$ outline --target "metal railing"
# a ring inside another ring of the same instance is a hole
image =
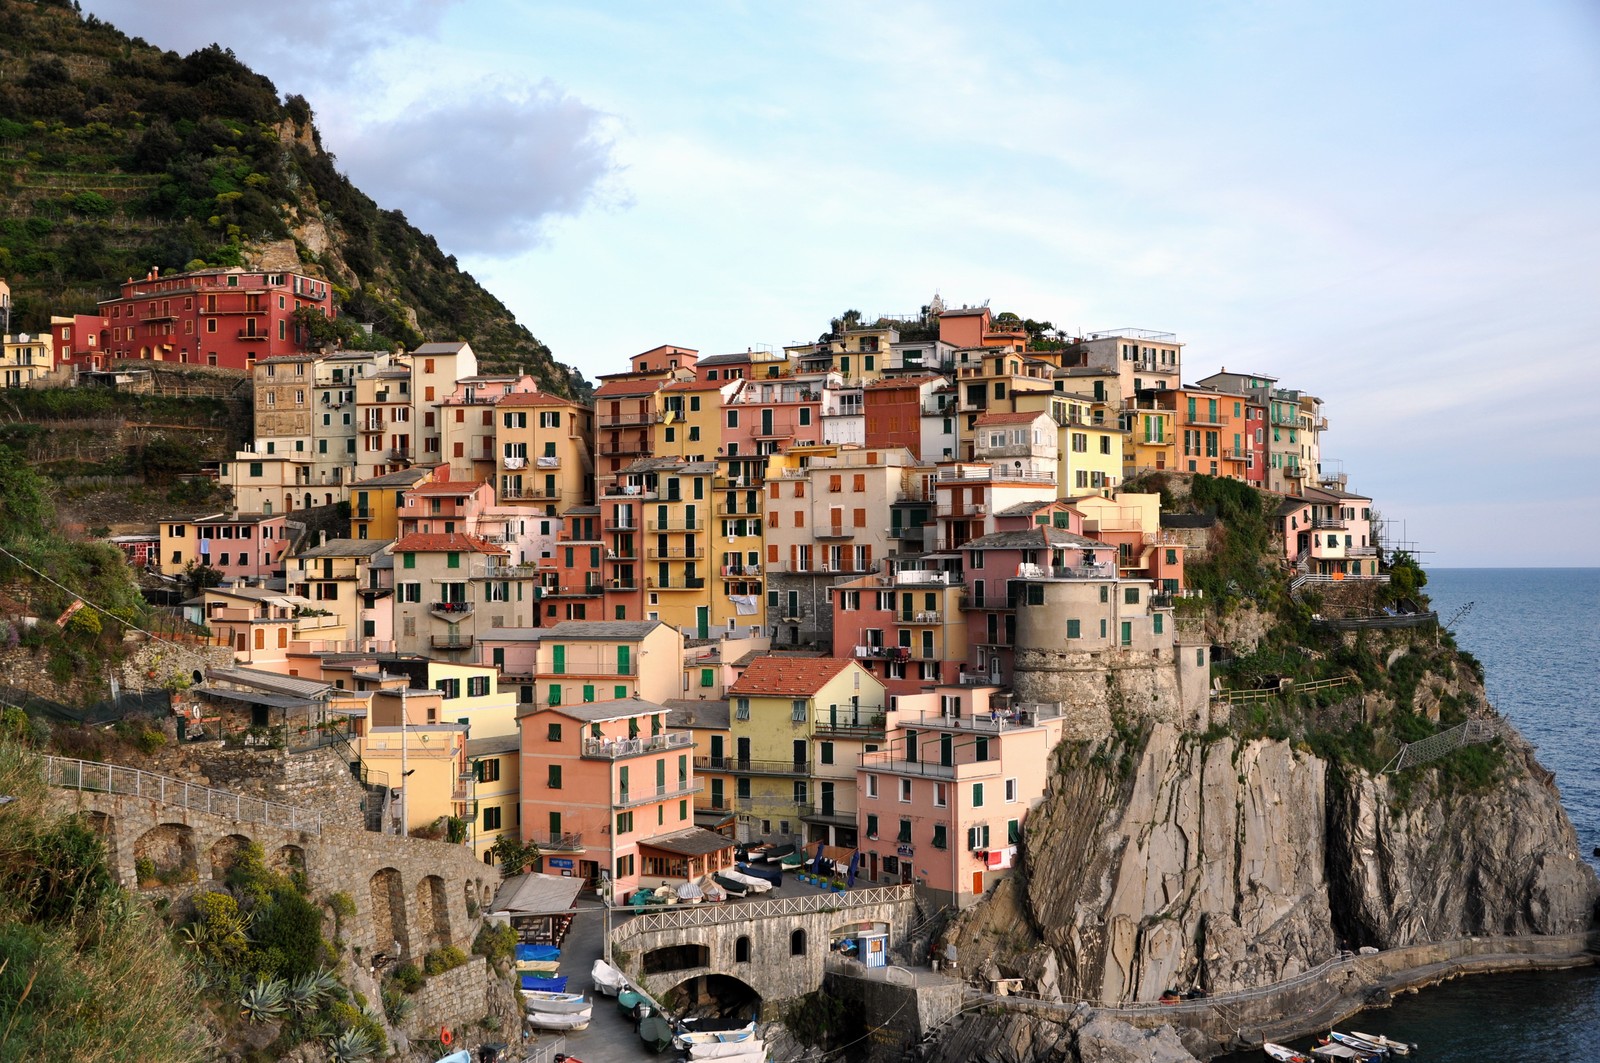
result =
[[[757,919],[851,910],[887,904],[912,903],[913,886],[895,885],[852,890],[842,893],[809,893],[801,896],[748,901],[733,905],[711,905],[679,906],[657,911],[642,912],[617,927],[617,932],[629,936],[654,931],[664,931],[695,927],[717,926]]]
[[[161,804],[227,817],[241,823],[254,823],[317,834],[322,834],[322,814],[318,812],[202,785],[125,766],[45,755],[46,782],[51,785],[86,792],[98,792],[127,795],[155,801]]]
[[[739,774],[755,774],[792,776],[810,774],[810,760],[769,760],[720,756],[698,756],[693,759],[696,771],[715,771]]]
[[[669,732],[661,734],[623,739],[598,739],[590,738],[584,740],[581,755],[585,758],[611,760],[648,753],[692,747],[694,743],[692,734],[685,732]]]
[[[654,801],[684,798],[700,792],[705,788],[702,782],[679,782],[676,789],[665,786],[654,786],[639,790],[621,792],[614,804],[623,808],[634,807]]]

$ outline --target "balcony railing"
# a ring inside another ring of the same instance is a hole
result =
[[[900,614],[899,623],[903,625],[938,625],[944,623],[943,612],[936,610],[923,610],[908,614]]]
[[[852,527],[839,525],[821,525],[814,529],[813,536],[817,539],[847,539],[854,538],[856,529]]]
[[[969,594],[962,599],[960,608],[964,610],[1014,610],[1016,606],[1014,601],[1007,595],[973,595]]]
[[[693,548],[681,547],[662,549],[654,547],[647,548],[646,555],[649,559],[679,560],[703,558],[706,552],[704,546],[697,546]]]
[[[386,454],[386,460],[394,462],[410,462],[412,459],[412,451],[408,449],[398,448],[388,450]]]
[[[698,756],[693,759],[696,771],[711,771],[750,775],[806,776],[810,774],[811,766],[809,760],[770,760],[732,757]]]
[[[622,739],[584,739],[581,756],[588,759],[613,760],[676,749],[684,749],[694,746],[693,735],[687,732],[669,732],[661,734]]]
[[[563,853],[586,851],[581,832],[555,835],[536,835],[528,839],[543,852]]]
[[[621,808],[633,807],[659,800],[679,799],[701,792],[704,788],[704,783],[696,781],[655,786],[640,790],[623,791],[618,793],[614,805]]]
[[[1313,529],[1328,530],[1343,530],[1348,526],[1344,518],[1314,517],[1312,523]]]
[[[471,649],[474,641],[473,636],[469,635],[451,634],[453,635],[433,635],[430,640],[432,648],[439,650],[449,650],[453,651]]]
[[[596,414],[596,424],[599,429],[640,426],[653,424],[660,420],[660,414],[654,411],[645,412],[615,413],[608,412]]]
[[[664,521],[652,520],[648,522],[648,529],[653,532],[673,532],[704,531],[708,523],[706,519],[697,517],[693,519],[670,520]],[[674,498],[667,501],[679,501]]]
[[[663,579],[647,577],[645,581],[646,588],[653,590],[697,590],[704,589],[706,582],[704,577],[688,577]]]
[[[609,442],[598,444],[597,451],[602,456],[622,456],[648,453],[648,442],[642,441],[618,442]]]
[[[605,498],[626,498],[633,499],[654,498],[656,493],[654,488],[638,484],[607,484],[602,488],[601,495]]]
[[[473,603],[464,601],[436,601],[430,606],[432,613],[460,618],[469,614],[473,611]]]
[[[1035,726],[1039,721],[1060,718],[1063,709],[1059,703],[1027,703],[1006,711],[995,710],[989,714],[959,715],[923,711],[919,717],[918,724],[935,729],[953,728],[980,733],[996,733]]]
[[[908,761],[901,753],[889,750],[860,754],[860,764],[869,770],[944,779],[963,779],[984,778],[1000,775],[1001,762],[997,760],[969,762],[954,764],[924,761]]]
[[[510,500],[559,501],[563,495],[559,487],[550,487],[539,485],[530,485],[521,487],[503,487],[500,493],[502,499]]]
[[[553,677],[634,676],[638,674],[638,663],[631,660],[627,662],[609,661],[591,662],[564,660],[560,667],[552,667],[548,674]],[[540,674],[545,674],[541,667]]]
[[[882,735],[886,727],[886,714],[881,711],[846,712],[834,714],[818,711],[815,716],[815,731],[820,734],[831,734],[847,736],[865,736]]]
[[[605,531],[617,531],[634,532],[642,530],[642,525],[637,521],[630,519],[607,519],[602,523]]]

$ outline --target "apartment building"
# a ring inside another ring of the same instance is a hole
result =
[[[461,532],[442,534],[413,534],[397,540],[392,547],[395,559],[394,638],[397,651],[460,660],[473,650],[475,638],[500,628],[530,626],[537,604],[537,575],[533,565],[511,565],[505,548]]]
[[[228,584],[244,580],[259,581],[284,574],[283,556],[290,543],[291,531],[286,517],[243,513],[232,516],[219,513],[189,520],[167,520],[159,525],[160,542],[155,559],[156,570],[168,575],[179,575],[191,566],[209,566]]]
[[[393,540],[399,538],[399,515],[404,506],[406,492],[415,487],[448,478],[448,469],[419,466],[353,482],[350,490],[352,535],[358,539],[382,539]]]
[[[533,377],[524,374],[520,376],[473,376],[459,379],[435,406],[435,422],[439,435],[439,461],[450,465],[453,479],[494,482],[498,466],[494,405],[509,394],[538,391],[538,386]]]
[[[285,559],[288,590],[337,618],[337,633],[323,632],[319,637],[370,649],[393,642],[393,592],[392,539],[334,539],[301,550]]]
[[[49,334],[9,333],[0,330],[0,386],[11,388],[29,387],[34,381],[48,377],[56,367],[54,335]]]
[[[512,392],[497,399],[494,409],[494,455],[497,460],[498,492],[501,504],[518,506],[528,512],[552,517],[569,507],[593,504],[595,488],[594,461],[594,412],[590,407],[537,390]]]
[[[555,705],[638,698],[657,703],[676,696],[685,640],[678,629],[658,621],[594,621],[563,621],[543,629],[536,651],[534,678],[540,702]]]

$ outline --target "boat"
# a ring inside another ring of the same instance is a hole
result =
[[[1265,1041],[1262,1046],[1263,1051],[1272,1059],[1285,1063],[1312,1063],[1311,1058],[1295,1050],[1283,1045]]]
[[[1362,1063],[1364,1061],[1383,1059],[1382,1054],[1374,1054],[1362,1052],[1348,1046],[1336,1043],[1327,1043],[1314,1048],[1311,1053],[1314,1059],[1328,1063]]]
[[[780,865],[783,869],[796,871],[802,869],[810,862],[810,858],[802,851],[795,851],[780,859]]]
[[[1398,1041],[1381,1034],[1376,1035],[1353,1030],[1351,1035],[1386,1049],[1396,1054],[1408,1055],[1419,1047],[1415,1044]]]
[[[698,1028],[704,1020],[688,1019],[683,1022],[696,1028],[682,1030],[677,1036],[675,1043],[679,1048],[688,1048],[695,1045],[708,1045],[734,1043],[751,1039],[755,1032],[755,1022],[751,1021],[740,1027],[725,1029],[706,1029]]]
[[[687,904],[700,904],[704,899],[703,890],[697,882],[689,881],[676,887],[678,897],[681,902]]]
[[[654,894],[654,903],[666,905],[678,904],[679,900],[679,896],[675,888],[669,885],[663,885],[655,889]]]
[[[762,1056],[766,1052],[764,1042],[758,1038],[752,1038],[747,1040],[711,1043],[696,1043],[688,1046],[691,1060],[714,1059],[722,1063],[746,1055]]]
[[[549,960],[515,960],[514,965],[515,970],[520,973],[530,974],[541,977],[552,977],[556,975],[559,969],[559,961]]]
[[[597,959],[592,967],[591,978],[595,991],[605,996],[614,997],[627,985],[626,977],[616,968],[602,959]]]
[[[791,844],[784,844],[769,849],[758,857],[752,852],[751,861],[758,859],[768,863],[779,863],[784,858],[796,852],[796,847]]]
[[[753,891],[741,882],[727,877],[724,873],[713,873],[712,879],[729,897],[743,897]]]
[[[520,988],[525,991],[542,991],[562,993],[566,993],[568,980],[567,976],[549,977],[542,977],[525,973],[520,976]]]
[[[726,869],[717,873],[744,885],[750,893],[764,893],[770,891],[774,885],[765,878],[732,869]]]
[[[630,987],[624,987],[617,994],[617,1005],[621,1013],[632,1016],[639,1005],[647,1003],[645,997]]]
[[[519,962],[558,961],[560,957],[560,949],[555,946],[544,944],[518,943],[515,947],[515,960]]]
[[[674,1035],[671,1024],[663,1017],[657,1014],[651,1013],[643,1016],[638,1022],[637,1031],[644,1044],[657,1054],[665,1052],[672,1044]]]
[[[530,1010],[536,1010],[548,1012],[576,1012],[585,1010],[591,1006],[589,1002],[582,994],[545,991],[522,990],[522,996],[525,1007]]]
[[[586,1029],[591,1021],[592,1009],[587,1008],[576,1012],[551,1012],[528,1009],[525,1014],[525,1020],[528,1025],[545,1030],[569,1030],[578,1031]]]
[[[1337,1043],[1368,1054],[1387,1055],[1389,1051],[1383,1046],[1358,1035],[1330,1030],[1329,1039]]]
[[[744,863],[738,863],[735,867],[739,873],[766,881],[773,886],[781,886],[783,879],[782,865],[752,865]]]

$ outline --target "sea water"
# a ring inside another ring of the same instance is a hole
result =
[[[1426,588],[1443,623],[1451,625],[1459,645],[1482,661],[1490,701],[1537,747],[1539,761],[1555,773],[1566,809],[1578,832],[1581,854],[1600,867],[1592,852],[1600,842],[1600,632],[1594,618],[1600,602],[1600,569],[1434,569]],[[1600,971],[1588,968],[1570,971],[1472,976],[1398,998],[1392,1007],[1364,1012],[1340,1026],[1420,1044],[1420,1063],[1517,1060],[1563,1063],[1600,1060]],[[1227,1056],[1229,1061],[1258,1063],[1267,1057],[1258,1051]]]

